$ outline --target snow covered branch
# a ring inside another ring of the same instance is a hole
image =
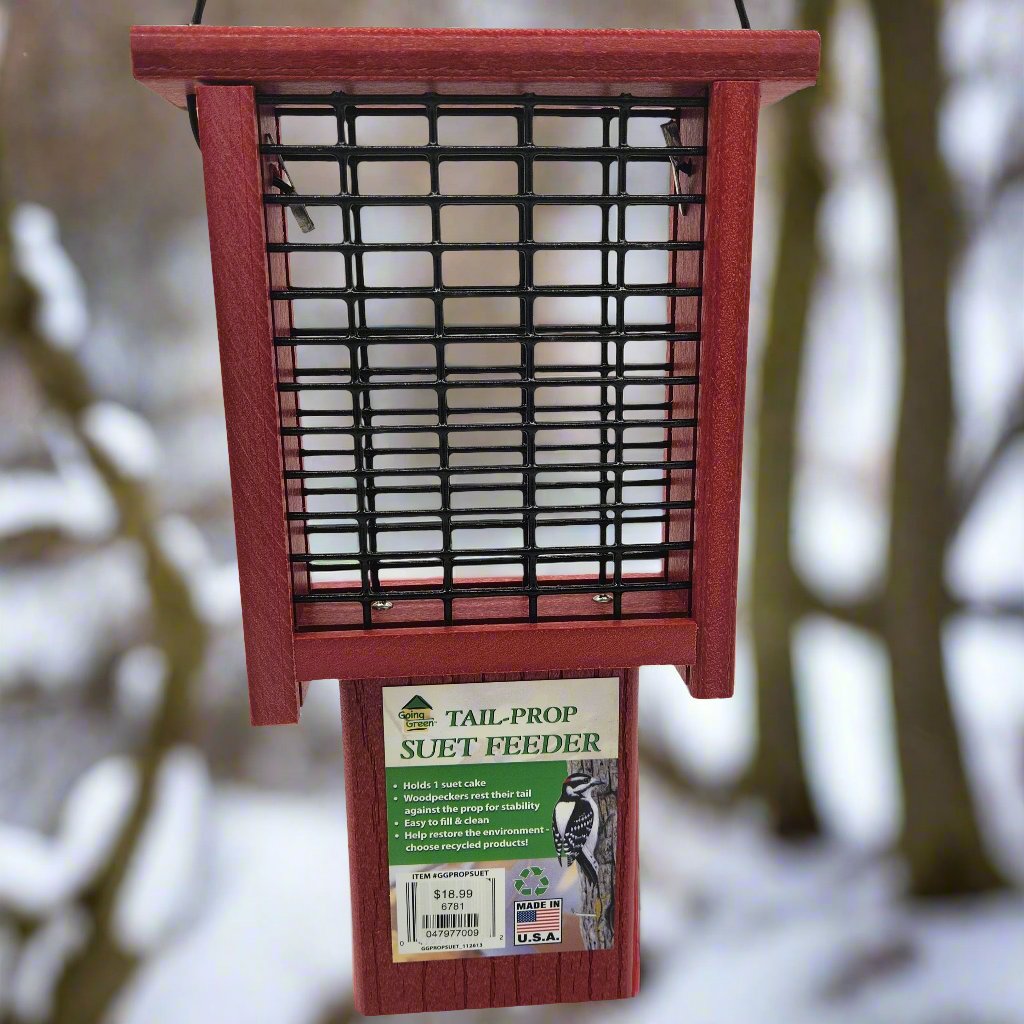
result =
[[[0,210],[0,327],[26,366],[47,408],[69,431],[110,500],[119,538],[133,542],[142,553],[150,606],[152,643],[165,657],[166,673],[147,743],[136,759],[131,792],[122,784],[101,829],[86,830],[88,842],[70,843],[79,818],[69,804],[66,829],[52,842],[6,833],[0,839],[8,855],[13,852],[26,871],[6,875],[18,879],[17,892],[0,892],[13,912],[43,915],[70,899],[90,918],[85,940],[71,953],[56,986],[50,1019],[56,1024],[93,1024],[103,1019],[110,1004],[136,966],[136,952],[122,934],[119,907],[157,801],[159,779],[168,754],[187,739],[190,726],[190,686],[203,661],[209,638],[209,627],[196,605],[188,578],[165,547],[158,513],[150,498],[147,480],[156,462],[156,443],[146,423],[127,410],[98,400],[77,355],[86,329],[83,319],[62,298],[73,292],[78,276],[57,243],[55,220],[37,207],[12,221],[13,237],[8,232],[6,211]],[[34,878],[35,886],[20,883]]]

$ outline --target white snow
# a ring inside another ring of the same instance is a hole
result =
[[[1014,98],[997,80],[973,79],[954,87],[944,106],[940,123],[940,143],[953,177],[967,188],[986,189],[999,172],[1006,159],[1005,141],[1019,115]],[[964,125],[970,122],[970,146],[964,146]]]
[[[882,849],[897,836],[902,811],[896,755],[888,660],[879,639],[821,615],[805,619],[794,632],[794,659],[805,762],[815,799],[832,833],[858,847]]]
[[[855,601],[882,584],[884,576],[888,539],[888,517],[876,489],[850,471],[846,472],[835,466],[805,465],[797,473],[795,491],[797,500],[791,546],[793,559],[802,577],[814,591],[827,600]]]
[[[1005,70],[1012,74],[1019,71],[1020,41],[1024,27],[1024,12],[1015,0],[958,0],[947,6],[942,28],[942,40],[945,58],[954,72],[965,75]]]
[[[83,557],[53,565],[36,563],[26,568],[5,568],[0,581],[0,613],[2,649],[0,660],[0,688],[27,681],[44,688],[54,689],[78,685],[96,657],[116,643],[130,640],[148,606],[148,593],[143,583],[140,551],[134,543],[121,541]]]
[[[55,988],[68,958],[87,941],[89,930],[87,915],[76,907],[66,906],[41,923],[21,948],[15,971],[10,983],[10,1004],[17,1011],[19,1021],[44,1021],[50,1013]]]
[[[128,721],[147,722],[155,709],[163,692],[167,671],[167,657],[161,649],[151,645],[140,645],[131,648],[120,657],[114,670],[115,697],[117,709]]]
[[[210,784],[204,759],[194,748],[181,747],[166,754],[159,770],[152,808],[120,895],[115,914],[115,928],[119,943],[127,950],[140,954],[150,952],[175,931],[198,915],[210,832]]]
[[[795,850],[767,841],[757,817],[741,810],[727,814],[699,810],[645,783],[646,802],[641,817],[641,862],[647,872],[642,893],[641,939],[645,971],[639,1000],[600,1007],[601,1018],[612,1022],[776,1024],[931,1024],[936,1021],[995,1021],[1018,1024],[1024,1019],[1024,904],[1019,895],[1008,895],[975,904],[937,903],[926,909],[898,902],[898,866],[864,860],[844,848],[822,843]]]
[[[55,834],[51,837],[10,824],[0,823],[0,909],[10,909],[34,918],[45,917],[74,898],[105,864],[134,800],[138,776],[133,761],[124,757],[111,757],[97,763],[82,775],[67,798]]]
[[[200,530],[186,516],[169,515],[162,518],[158,524],[158,537],[164,552],[187,578],[199,612],[210,626],[219,627],[232,625],[240,621],[241,607],[237,565],[234,561],[221,564],[216,563]]]
[[[952,682],[951,693],[960,726],[965,753],[984,831],[1008,876],[1024,884],[1024,694],[1024,628],[1018,620],[992,620],[966,615],[955,618],[947,627],[944,646]]]
[[[670,751],[678,757],[681,765],[707,783],[720,784],[733,780],[741,773],[749,758],[753,742],[755,709],[752,665],[747,637],[741,633],[737,657],[738,663],[735,694],[731,700],[694,700],[689,697],[686,687],[674,666],[652,666],[642,668],[639,701],[640,727],[644,736],[660,750]]]
[[[767,840],[758,815],[743,807],[728,813],[705,810],[669,795],[645,777],[641,819],[643,984],[638,1000],[593,1006],[512,1011],[517,1019],[552,1021],[599,1018],[612,1024],[674,1024],[681,1019],[693,1024],[933,1024],[937,1021],[989,1020],[1012,1024],[1024,1022],[1024,906],[1019,895],[1006,895],[973,904],[950,902],[918,907],[898,901],[899,865],[867,859],[849,848],[822,842],[794,850]],[[192,928],[154,954],[120,1002],[117,1019],[125,1024],[201,1024],[220,1019],[230,1006],[232,1019],[252,1024],[309,1024],[349,987],[350,952],[347,855],[343,805],[338,792],[274,797],[239,787],[218,792],[205,914]],[[457,1019],[485,1024],[494,1014],[466,1012]]]
[[[866,165],[862,159],[849,168],[840,168],[840,173],[825,195],[819,215],[820,240],[830,259],[840,261],[847,272],[862,273],[893,264],[895,231],[893,203],[882,168],[876,163]]]
[[[144,480],[153,476],[160,464],[160,446],[148,422],[136,413],[115,402],[99,401],[88,407],[82,415],[80,425],[85,436],[110,459],[118,470],[127,477]]]
[[[77,270],[60,243],[58,222],[52,211],[33,203],[19,205],[13,212],[10,225],[16,263],[20,271],[39,294],[38,325],[43,335],[55,345],[62,348],[75,348],[82,340],[89,324],[84,287]]]
[[[62,422],[52,419],[41,423],[43,437],[54,465],[55,473],[13,469],[0,474],[0,536],[10,536],[31,530],[52,530],[82,541],[98,540],[110,534],[116,524],[115,507],[103,482],[82,451],[82,447]]]
[[[201,919],[146,963],[120,1003],[118,1019],[128,1024],[201,1024],[227,1018],[247,1024],[309,1024],[330,1000],[340,997],[350,985],[351,954],[348,863],[344,804],[338,791],[322,795],[270,795],[242,787],[220,790],[215,801],[215,831],[209,858],[209,876],[203,891],[205,911]]]
[[[50,530],[83,540],[98,539],[108,534],[112,525],[111,506],[105,492],[94,486],[94,479],[85,471],[70,477],[28,470],[15,470],[0,476],[0,536],[10,537],[29,532]]]

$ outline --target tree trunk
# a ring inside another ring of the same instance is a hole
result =
[[[925,1],[893,3],[889,0],[870,0],[878,32],[885,139],[896,202],[902,306],[902,377],[899,422],[894,456],[888,581],[884,601],[884,633],[891,660],[905,816],[900,845],[909,867],[911,892],[921,895],[944,895],[987,890],[1001,883],[982,844],[962,763],[959,738],[950,703],[942,647],[943,624],[949,606],[944,581],[945,554],[954,519],[949,467],[953,417],[948,314],[950,280],[957,254],[956,210],[950,181],[939,148],[939,109],[945,86],[939,43],[942,6]]]
[[[776,269],[770,305],[770,318],[761,365],[757,431],[755,551],[751,593],[751,617],[758,690],[758,746],[745,786],[766,801],[776,832],[792,838],[816,835],[821,829],[802,761],[791,646],[793,630],[804,608],[790,556],[798,399],[805,344],[806,325],[819,256],[816,240],[817,213],[824,190],[823,172],[815,151],[812,120],[820,101],[819,90],[805,90],[787,99],[783,108],[788,136],[782,166],[781,216]],[[810,0],[802,5],[805,26],[820,29],[828,21],[833,0]]]
[[[569,773],[583,772],[600,781],[602,785],[593,790],[594,799],[599,808],[600,828],[596,852],[598,867],[598,883],[595,887],[578,868],[582,896],[581,909],[582,916],[582,929],[585,947],[589,949],[605,949],[613,947],[614,933],[614,885],[616,870],[617,809],[618,791],[618,760],[583,760],[569,762]]]

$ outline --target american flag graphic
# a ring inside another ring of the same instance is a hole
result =
[[[528,934],[538,931],[559,931],[561,924],[561,907],[557,905],[538,909],[517,910],[516,915],[515,929],[517,934]]]

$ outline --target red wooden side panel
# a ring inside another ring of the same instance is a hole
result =
[[[462,683],[503,680],[618,676],[621,680],[620,701],[618,841],[614,949],[600,951],[439,960],[397,964],[392,961],[392,944],[384,758],[381,691],[384,686],[409,684],[409,679],[341,684],[353,923],[355,992],[358,1011],[369,1015],[608,999],[635,996],[639,985],[638,879],[637,670],[596,668],[577,672],[448,677],[415,680],[422,683]]]
[[[197,94],[221,360],[252,722],[256,724],[284,724],[298,721],[300,699],[294,673],[292,601],[274,351],[256,106],[252,86],[199,87]]]
[[[736,611],[745,384],[759,85],[747,82],[720,82],[713,84],[709,97],[704,266],[698,400],[697,466],[694,568],[692,614],[698,625],[696,661],[688,681],[694,697],[729,697],[733,691],[736,638]]]

